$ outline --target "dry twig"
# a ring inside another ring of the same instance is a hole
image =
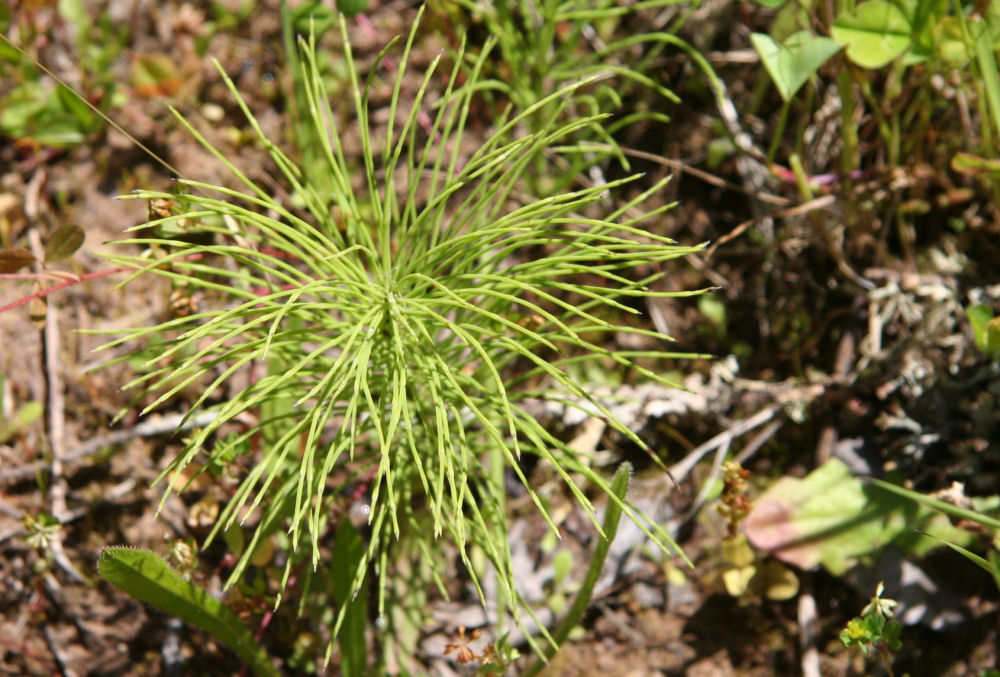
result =
[[[60,341],[57,308],[52,304],[46,304],[44,324],[42,333],[47,409],[46,426],[51,459],[50,464],[49,501],[51,513],[61,524],[69,513],[66,501],[68,485],[63,473],[63,454],[65,450],[65,407],[63,385],[60,369]],[[75,582],[84,583],[84,578],[69,559],[63,547],[61,538],[57,534],[48,543],[55,563]],[[45,251],[37,229],[32,229],[29,234],[32,251],[38,261],[38,272],[42,272]]]

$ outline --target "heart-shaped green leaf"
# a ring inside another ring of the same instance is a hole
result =
[[[835,21],[831,32],[834,40],[847,47],[847,55],[850,60],[861,67],[872,69],[880,68],[907,51],[912,45],[912,27],[910,21],[898,7],[883,0],[873,0],[859,6],[854,13],[842,13]]]
[[[800,31],[788,37],[784,44],[778,44],[767,34],[755,33],[751,35],[751,41],[784,101],[788,102],[808,79],[834,54],[841,48],[839,43],[829,38],[813,35],[807,31]]]

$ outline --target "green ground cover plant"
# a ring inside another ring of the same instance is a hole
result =
[[[114,27],[106,15],[97,21],[92,21],[83,3],[76,0],[65,0],[58,5],[60,18],[72,26],[75,33],[75,56],[80,67],[83,96],[96,102],[93,107],[76,91],[64,84],[46,88],[33,58],[12,48],[6,43],[0,44],[0,75],[11,78],[15,85],[0,102],[0,132],[23,143],[39,147],[65,148],[82,144],[95,136],[105,124],[102,114],[110,109],[117,93],[115,83],[108,75],[108,67],[120,53],[127,31]],[[6,6],[0,10],[0,25],[17,25],[25,44],[31,44],[38,36],[33,35],[34,26],[31,21],[15,21],[10,9]]]
[[[144,274],[161,275],[189,290],[201,290],[216,298],[215,307],[149,327],[130,329],[104,347],[132,344],[143,352],[145,373],[126,386],[150,393],[149,413],[191,383],[203,386],[188,415],[210,410],[215,420],[190,436],[185,450],[162,476],[169,492],[182,491],[201,473],[225,473],[244,466],[244,475],[206,542],[248,523],[253,528],[226,585],[239,583],[258,548],[274,534],[287,531],[288,558],[280,588],[304,562],[313,571],[331,569],[339,610],[332,620],[331,638],[352,625],[350,602],[368,582],[377,592],[377,616],[386,620],[388,637],[404,634],[394,610],[405,603],[392,580],[404,570],[425,572],[441,591],[439,538],[449,538],[486,605],[482,583],[484,561],[497,573],[499,603],[520,624],[534,612],[519,598],[507,541],[504,472],[513,472],[553,529],[545,507],[520,468],[526,454],[550,464],[601,530],[599,519],[578,478],[601,491],[667,553],[683,556],[666,532],[636,511],[580,454],[545,428],[523,405],[527,400],[553,398],[604,417],[612,428],[641,446],[640,438],[590,395],[574,375],[589,362],[614,365],[668,385],[673,382],[643,364],[681,356],[666,350],[631,351],[605,348],[603,337],[621,332],[670,341],[666,335],[605,319],[608,314],[636,313],[625,301],[678,295],[652,289],[658,275],[636,278],[633,270],[696,252],[642,228],[661,208],[644,212],[642,202],[659,184],[600,217],[586,216],[603,196],[636,178],[530,200],[519,194],[528,165],[606,115],[565,116],[565,106],[588,79],[570,84],[523,108],[511,106],[473,156],[458,161],[473,96],[500,85],[479,77],[493,42],[472,57],[459,50],[440,101],[425,107],[424,95],[441,62],[430,65],[408,111],[402,104],[401,85],[419,20],[406,38],[392,94],[391,120],[383,139],[373,140],[368,102],[375,75],[358,81],[343,18],[339,23],[363,151],[363,183],[353,179],[317,61],[316,40],[301,42],[300,95],[334,190],[322,197],[300,168],[267,138],[227,77],[229,89],[304,209],[291,209],[246,177],[180,117],[180,121],[244,183],[243,192],[181,178],[177,193],[139,191],[132,198],[157,202],[162,215],[132,230],[173,235],[136,236],[118,243],[145,250],[143,254],[110,256],[114,264],[135,270],[122,285]],[[322,546],[334,500],[346,479],[364,482],[372,492],[367,542],[350,557],[331,560]],[[248,385],[226,389],[234,374],[259,369]],[[433,121],[426,133],[416,122],[425,108]],[[170,337],[150,354],[144,342]],[[250,416],[254,422],[230,433],[233,424]],[[531,133],[518,130],[530,118]]]
[[[768,161],[774,161],[795,93],[841,48],[844,52],[837,83],[843,104],[841,134],[846,144],[842,155],[845,174],[858,169],[861,165],[857,141],[854,89],[860,91],[864,103],[877,119],[889,166],[898,165],[915,150],[913,143],[927,127],[936,103],[928,85],[927,71],[944,73],[973,64],[978,77],[968,85],[982,89],[981,102],[995,109],[997,82],[995,60],[990,56],[1000,40],[1000,13],[992,3],[981,16],[969,17],[957,4],[934,0],[895,3],[881,0],[871,0],[859,3],[838,3],[830,24],[823,25],[810,10],[812,3],[765,3],[783,9],[773,23],[771,34],[755,33],[750,40],[785,103],[768,154]],[[881,69],[889,69],[890,85],[877,98],[868,75]],[[993,138],[996,115],[987,113],[981,119],[985,143]],[[800,134],[792,155],[801,157],[803,151]],[[918,81],[909,71],[919,65],[925,68]],[[902,106],[899,101],[907,88],[915,91]],[[906,128],[907,139],[900,133]]]

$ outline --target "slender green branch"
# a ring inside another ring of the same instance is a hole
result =
[[[559,646],[568,638],[570,633],[580,622],[590,603],[594,591],[594,587],[601,573],[612,542],[616,535],[622,511],[621,502],[625,500],[631,472],[631,464],[623,463],[615,474],[610,486],[609,499],[602,525],[604,536],[599,539],[580,589],[566,615],[552,634],[552,638]],[[520,674],[526,677],[535,677],[555,654],[557,650],[548,648],[543,656],[539,656],[528,670]],[[611,496],[616,497],[618,501],[610,500]]]

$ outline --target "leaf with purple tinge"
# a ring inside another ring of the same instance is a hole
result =
[[[806,569],[822,566],[835,575],[843,574],[860,559],[876,554],[882,547],[892,543],[917,556],[939,545],[931,540],[917,536],[913,530],[920,529],[951,542],[968,543],[972,537],[968,532],[954,527],[941,515],[900,497],[873,486],[868,486],[852,475],[843,462],[833,459],[803,478],[785,477],[777,481],[762,495],[744,523],[744,530],[751,544],[787,563]]]

